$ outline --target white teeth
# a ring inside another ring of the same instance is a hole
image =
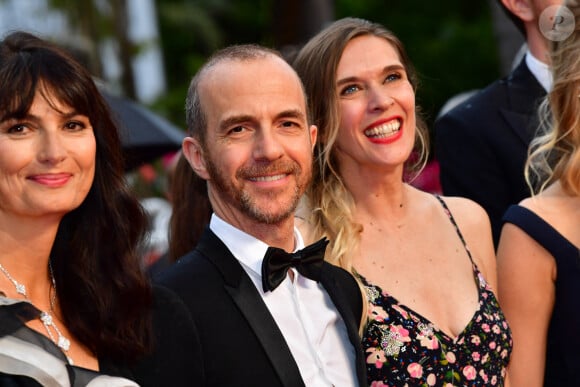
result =
[[[278,174],[280,175],[267,176],[263,176],[251,178],[250,180],[258,182],[266,182],[273,181],[281,179],[285,177],[285,174]]]
[[[383,137],[391,135],[399,131],[401,125],[399,120],[394,120],[374,128],[365,131],[364,134],[370,137]]]

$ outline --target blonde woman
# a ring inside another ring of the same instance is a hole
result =
[[[580,208],[580,9],[578,1],[569,1],[566,8],[574,14],[575,29],[571,36],[560,42],[554,42],[551,52],[551,57],[554,85],[543,108],[551,113],[552,123],[549,131],[532,142],[526,168],[526,178],[531,188],[533,179],[539,186],[537,194],[508,209],[506,213],[498,250],[499,293],[503,308],[513,330],[514,348],[508,372],[510,381],[514,386],[570,386],[579,384],[580,377],[578,348],[580,344],[578,329],[580,321]],[[572,17],[565,10],[564,17]]]
[[[309,41],[299,53],[294,64],[305,85],[314,121],[319,129],[313,185],[308,193],[313,240],[324,235],[332,241],[327,260],[351,271],[364,286],[368,300],[368,316],[361,338],[366,357],[369,386],[440,385],[502,385],[511,346],[511,335],[492,290],[496,287],[495,261],[489,221],[483,209],[472,201],[460,198],[445,198],[422,192],[405,182],[408,166],[418,159],[419,166],[427,148],[426,131],[416,113],[415,96],[416,82],[412,68],[401,42],[382,26],[361,19],[347,18],[335,22]]]

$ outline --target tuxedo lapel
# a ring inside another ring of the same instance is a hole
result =
[[[238,286],[230,286],[226,285],[226,289],[254,331],[278,374],[283,385],[290,387],[304,385],[297,365],[283,336],[253,284],[247,275],[241,275]]]
[[[223,276],[225,289],[246,319],[270,360],[283,385],[290,387],[299,386],[304,386],[298,367],[282,334],[256,288],[240,264],[216,235],[207,228],[197,248],[204,255],[216,266]]]
[[[331,264],[324,262],[321,274],[321,278],[320,282],[326,290],[335,306],[343,319],[346,326],[349,339],[355,350],[356,357],[355,361],[357,375],[361,386],[366,385],[366,368],[365,361],[362,350],[361,339],[359,332],[360,316],[353,316],[353,309],[352,304],[358,302],[362,304],[362,295],[358,294],[360,300],[351,300],[339,284],[336,277],[331,272]]]
[[[510,127],[516,134],[521,140],[523,145],[527,147],[534,135],[534,131],[532,122],[537,120],[532,120],[529,115],[504,109],[500,109],[500,112]]]
[[[535,135],[539,123],[537,110],[542,99],[546,94],[544,89],[530,71],[523,59],[506,81],[507,89],[508,107],[500,109],[500,112],[510,127],[518,136],[526,147]]]

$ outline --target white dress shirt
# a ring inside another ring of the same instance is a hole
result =
[[[551,92],[553,80],[552,74],[548,65],[542,61],[533,56],[533,54],[528,50],[525,57],[526,64],[531,72],[541,85],[547,92]]]
[[[239,262],[254,284],[281,331],[296,362],[305,385],[310,387],[347,386],[358,386],[355,365],[355,350],[349,340],[345,323],[322,285],[301,275],[293,268],[294,281],[288,275],[274,291],[263,292],[260,267],[268,245],[252,236],[232,226],[213,214],[210,221],[210,228],[222,241]],[[295,227],[295,250],[303,248],[305,244],[299,232]]]

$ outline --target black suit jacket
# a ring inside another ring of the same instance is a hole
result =
[[[170,288],[179,295],[190,310],[201,345],[201,357],[199,365],[202,369],[200,380],[191,380],[191,386],[262,386],[266,387],[284,386],[289,387],[304,386],[298,367],[283,336],[253,283],[240,264],[221,241],[210,229],[206,228],[195,250],[183,257],[157,279],[159,283]],[[350,340],[356,351],[356,369],[360,386],[366,385],[365,363],[358,333],[358,326],[362,311],[362,298],[359,287],[349,272],[324,262],[321,281],[345,322]]]
[[[435,154],[440,164],[440,177],[444,195],[467,197],[480,204],[487,212],[491,220],[495,246],[497,246],[501,229],[501,218],[509,206],[531,195],[524,177],[524,168],[528,147],[537,130],[538,122],[537,107],[546,94],[523,60],[507,78],[496,81],[449,112],[436,121],[434,126],[435,142]]]

